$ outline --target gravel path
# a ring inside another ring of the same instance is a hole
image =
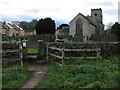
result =
[[[30,70],[35,70],[35,71],[33,75],[29,80],[25,82],[26,83],[17,90],[20,90],[22,89],[25,88],[23,89],[28,88],[34,88],[41,80],[44,75],[48,69],[48,66],[46,65],[29,65],[28,68]]]

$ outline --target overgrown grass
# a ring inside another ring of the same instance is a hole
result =
[[[38,52],[38,48],[28,48],[28,53],[37,53]]]
[[[54,64],[51,64],[50,67],[49,71],[42,81],[42,82],[38,84],[35,88],[37,89],[42,88],[94,88],[98,89],[103,88],[118,88],[118,84],[120,83],[120,77],[118,77],[120,74],[118,72],[118,66],[120,58],[120,57],[114,56],[107,59],[101,59],[97,65],[96,61],[90,61],[80,60],[76,62],[80,63],[80,65],[68,66],[60,67]]]
[[[28,71],[27,66],[26,64],[22,69],[14,69],[20,66],[17,65],[12,66],[7,67],[8,69],[8,70],[4,68],[2,68],[6,70],[3,70],[2,75],[2,87],[3,89],[8,88],[17,88],[22,85],[23,85],[26,80],[30,77],[31,73],[32,72]]]

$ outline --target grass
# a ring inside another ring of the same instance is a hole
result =
[[[28,53],[37,53],[38,52],[38,48],[28,48]]]
[[[12,66],[6,67],[9,69],[7,70],[3,70],[2,75],[2,87],[3,89],[8,88],[17,88],[22,85],[23,85],[24,82],[30,77],[31,73],[29,70],[28,72],[27,65],[24,66],[23,69],[13,69],[19,67],[18,65],[14,65]]]
[[[51,63],[50,66],[49,71],[42,81],[42,82],[38,84],[35,88],[35,89],[46,88],[94,88],[98,89],[103,88],[118,88],[118,83],[120,83],[120,78],[117,76],[119,76],[118,69],[118,65],[120,58],[120,57],[116,56],[114,56],[107,59],[101,59],[97,65],[96,62],[97,61],[88,61],[82,60],[76,61],[80,64],[79,65],[69,66],[60,67],[55,64]]]
[[[19,38],[15,40],[13,38],[10,42],[14,43],[19,42],[21,42],[21,39]],[[22,40],[27,40],[25,39],[24,39]]]
[[[94,41],[92,40],[87,40],[87,42],[91,43],[92,42]]]

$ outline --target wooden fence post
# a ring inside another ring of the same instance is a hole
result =
[[[64,47],[62,50],[62,65],[64,65]]]
[[[23,53],[22,51],[23,55],[23,58],[27,58],[28,50],[28,45],[27,44],[28,40],[22,40],[22,49]]]
[[[97,52],[97,64],[100,58],[100,49],[98,47]]]
[[[26,57],[27,53],[27,47],[28,49],[27,44],[27,40],[22,40],[21,45],[22,49],[21,56],[22,61],[21,59],[21,68],[23,65],[23,58],[27,58]],[[23,56],[24,53],[24,57]]]
[[[45,53],[46,52],[45,49],[46,45],[45,47],[44,44],[43,40],[38,40],[38,53],[39,57],[43,56]]]
[[[49,49],[48,51],[49,46],[47,41],[46,44],[46,57],[48,62],[49,57],[48,53],[49,55]]]
[[[23,59],[22,61],[23,57],[23,53],[22,48],[23,50],[22,43],[19,43],[20,53],[20,57],[21,61],[20,64],[21,62],[21,67],[23,67]]]

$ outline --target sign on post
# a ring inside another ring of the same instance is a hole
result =
[[[23,47],[26,47],[26,42],[23,42]]]

